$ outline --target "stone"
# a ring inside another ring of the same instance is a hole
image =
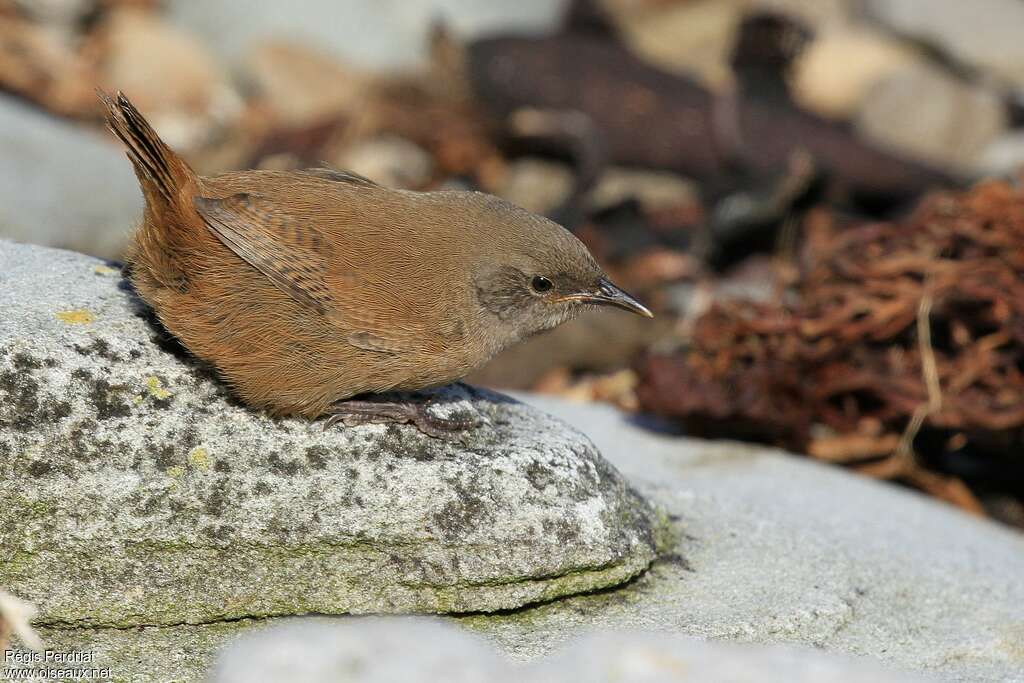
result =
[[[656,666],[662,651],[683,653],[695,671],[703,672],[704,655],[689,653],[704,646],[710,659],[773,670],[785,656],[793,666],[828,667],[818,680],[828,680],[839,667],[862,680],[900,680],[900,670],[949,681],[1024,680],[1024,540],[1018,532],[961,513],[924,496],[769,448],[728,442],[710,442],[654,433],[661,425],[599,405],[579,405],[522,394],[520,399],[582,430],[636,489],[653,501],[665,521],[659,525],[660,554],[645,573],[618,587],[497,613],[460,615],[444,619],[497,645],[500,652],[535,670],[529,661],[575,659],[574,667],[602,667],[637,630],[667,634],[642,652],[625,658],[623,666]],[[295,622],[291,619],[256,618],[113,629],[60,622],[36,624],[46,648],[90,651],[121,680],[138,683],[203,680],[220,649],[247,631]],[[117,275],[80,256],[4,245],[0,258],[0,292],[12,291],[14,316],[0,320],[0,339],[9,334],[8,320],[21,321],[29,294],[41,303],[33,319],[49,323],[45,303],[59,298],[65,334],[112,335],[135,328],[139,321],[107,316],[121,307],[125,293],[111,286],[100,302],[89,295],[91,268],[113,285]],[[195,486],[204,461],[216,472],[221,453],[187,456],[185,432],[172,465],[183,469],[179,485]],[[191,380],[150,387],[146,377],[128,380],[151,400],[180,401]],[[118,575],[92,574],[76,588],[88,601],[111,584],[123,591]],[[23,526],[39,524],[39,516],[17,519],[13,528],[1,508],[0,537],[21,539]],[[5,503],[22,494],[6,484],[13,455],[0,451],[0,495]],[[86,477],[79,486],[98,500],[116,490],[116,483]],[[589,649],[569,645],[582,633],[594,629],[614,633]],[[365,617],[330,618],[331,625],[366,627]],[[101,532],[101,523],[82,517],[75,533]],[[262,590],[275,589],[264,568],[253,569]],[[9,564],[0,564],[0,585],[27,599],[8,582]],[[89,351],[130,356],[130,347],[110,346]],[[226,425],[237,425],[241,409],[224,410]],[[38,279],[24,285],[21,263]],[[46,571],[58,579],[67,567],[53,566]],[[63,409],[39,404],[44,416]],[[420,650],[420,641],[405,639],[406,648]],[[879,661],[849,663],[848,655]],[[307,582],[331,580],[326,571]],[[297,601],[308,584],[292,589]],[[45,253],[44,267],[30,256]],[[479,666],[490,666],[491,656],[483,655]],[[214,587],[222,569],[208,576]],[[172,359],[153,356],[157,366]],[[84,275],[74,269],[88,263]],[[698,645],[691,638],[711,640]]]
[[[922,56],[903,42],[881,33],[859,26],[843,25],[815,36],[796,60],[790,81],[794,98],[803,106],[825,116],[840,119],[849,119],[863,106],[873,86],[891,74],[923,60]]]
[[[243,61],[242,73],[252,96],[267,113],[274,125],[287,129],[299,129],[319,125],[338,119],[354,120],[367,105],[369,82],[365,75],[340,63],[333,55],[309,46],[278,40],[268,40],[255,45]]]
[[[532,212],[544,214],[556,208],[566,200],[573,188],[574,180],[573,173],[565,164],[536,158],[525,157],[508,162],[497,187],[492,188],[493,193]]]
[[[265,620],[245,620],[216,622],[199,625],[186,624],[125,628],[92,628],[40,627],[38,632],[46,649],[58,652],[88,652],[96,655],[92,666],[110,669],[110,683],[196,683],[207,681],[206,674],[215,661],[217,651],[243,633],[267,625]],[[22,655],[28,654],[27,646],[14,638],[11,649]],[[96,676],[93,680],[107,680]]]
[[[0,241],[0,288],[4,317],[0,332],[0,488],[1,586],[39,607],[38,625],[131,627],[167,625],[313,613],[489,612],[613,586],[640,574],[655,557],[656,515],[586,440],[554,418],[500,395],[459,385],[434,394],[435,409],[474,418],[480,426],[451,439],[433,439],[404,424],[323,429],[320,422],[271,418],[233,401],[220,381],[153,327],[150,316],[110,264],[77,254]]]
[[[467,377],[468,382],[494,388],[526,390],[534,387],[545,375],[560,368],[574,368],[589,371],[610,372],[631,363],[633,358],[658,340],[669,335],[672,329],[672,321],[666,316],[650,320],[625,311],[598,310],[585,312],[578,318],[563,324],[547,333],[533,337],[506,349]]]
[[[6,95],[0,94],[0,165],[0,237],[52,246],[69,248],[105,257],[115,258],[121,253],[131,228],[141,214],[143,202],[131,165],[120,148],[99,134],[42,112]]]
[[[743,0],[689,0],[685,2],[667,2],[663,0],[596,0],[607,11],[622,39],[634,52],[650,63],[681,76],[693,78],[716,92],[728,89],[734,80],[729,62],[738,27],[745,15],[760,12],[782,13],[814,29],[846,23],[849,17],[851,0]]]
[[[85,51],[79,49],[80,39],[76,30],[78,20],[69,15],[60,16],[59,11],[52,15],[42,8],[42,16],[25,16],[30,12],[34,14],[38,7],[28,8],[23,5],[26,13],[3,11],[0,25],[0,90],[17,95],[52,114],[77,119],[95,117],[98,103],[93,89],[97,79],[96,64]]]
[[[727,88],[732,79],[728,59],[737,26],[750,3],[746,0],[696,0],[680,3],[638,3],[632,0],[612,0],[606,3],[622,39],[630,49],[650,63],[673,73],[698,80],[705,86],[717,91]]]
[[[273,0],[251,0],[242,12],[229,3],[203,2],[177,2],[168,4],[167,9],[173,22],[198,34],[224,57],[235,60],[257,41],[271,37],[287,39],[326,50],[345,62],[378,69],[408,68],[423,63],[427,55],[428,35],[432,21],[442,19],[463,39],[469,40],[479,35],[504,29],[528,31],[551,30],[558,22],[567,0],[520,0],[516,2],[477,2],[473,0],[405,0],[399,3],[365,2],[338,2],[334,0],[306,0],[299,11],[289,4]]]
[[[979,69],[1017,88],[1024,86],[1024,44],[1020,39],[1020,28],[1024,23],[1024,5],[1016,0],[975,0],[969,3],[958,0],[867,0],[862,6],[870,18],[896,33],[910,36],[927,44],[933,45],[966,65]]]
[[[376,137],[357,141],[345,147],[343,151],[331,160],[334,167],[353,171],[387,187],[409,189],[423,189],[430,180],[434,171],[434,163],[432,157],[420,146],[406,139],[393,135],[383,135]]]
[[[894,72],[871,87],[855,120],[856,129],[864,136],[890,149],[920,160],[963,173],[969,172],[987,147],[1007,130],[1009,123],[1005,106],[1000,97],[983,86],[969,84],[931,66],[919,64]]]
[[[553,683],[564,681],[622,681],[632,683],[727,681],[731,683],[759,683],[767,679],[767,671],[774,678],[794,683],[812,683],[823,681],[838,683],[857,683],[868,681],[883,683],[911,683],[926,680],[919,676],[894,670],[863,658],[844,657],[800,647],[725,643],[671,634],[607,631],[586,638],[567,647],[537,668],[541,673],[537,680]]]
[[[294,683],[328,683],[356,680],[367,683],[375,681],[444,681],[448,683],[472,683],[480,681],[503,681],[509,667],[496,650],[480,638],[438,621],[414,617],[368,618],[340,623],[329,619],[301,620],[289,625],[266,629],[245,636],[224,651],[210,675],[211,683],[227,683],[257,681],[290,681]]]
[[[620,167],[610,167],[604,171],[593,189],[588,193],[587,202],[590,210],[600,210],[609,208],[629,199],[635,199],[647,211],[654,211],[677,208],[699,203],[699,191],[695,184],[678,175],[668,172],[635,169]]]
[[[227,73],[218,61],[195,36],[167,22],[159,15],[147,10],[130,6],[116,9],[106,16],[92,40],[96,51],[101,54],[99,80],[108,91],[122,90],[129,96],[166,143],[182,155],[212,142],[223,129],[234,126],[243,109],[241,99],[230,84]]]
[[[965,515],[923,496],[769,448],[726,442],[709,442],[649,432],[658,426],[599,405],[580,405],[522,394],[521,399],[585,431],[632,483],[664,507],[677,539],[647,572],[620,588],[490,615],[461,615],[450,621],[496,644],[502,653],[524,664],[562,650],[586,630],[614,631],[620,641],[627,632],[645,631],[709,640],[718,660],[739,655],[749,645],[807,647],[817,651],[795,650],[807,664],[849,654],[882,661],[875,666],[918,672],[947,681],[991,682],[1024,679],[1024,541],[1017,532]],[[290,619],[252,619],[130,629],[45,626],[38,630],[47,648],[91,650],[123,680],[159,683],[169,680],[203,680],[219,649],[246,631],[294,622]],[[327,622],[346,624],[350,619],[357,629],[368,623],[365,618],[340,617]],[[405,640],[411,650],[420,641]],[[605,645],[606,656],[618,648]]]
[[[980,154],[976,164],[979,174],[987,176],[1017,174],[1024,166],[1024,133],[1017,129],[1008,132],[993,140]]]
[[[668,632],[716,640],[803,645],[822,651],[872,657],[889,667],[924,672],[953,682],[1024,680],[1024,536],[990,521],[971,517],[922,495],[765,447],[673,437],[632,426],[631,419],[606,406],[580,405],[525,394],[522,398],[586,432],[614,465],[678,525],[678,545],[622,590],[565,599],[504,615],[461,617],[456,623],[497,642],[503,651],[518,659],[533,659],[570,640],[575,633],[592,628]]]
[[[858,16],[858,6],[859,0],[814,0],[810,2],[806,0],[751,0],[751,8],[755,11],[775,12],[790,16],[816,30],[826,30],[831,27],[847,23]]]
[[[60,26],[67,26],[84,20],[90,12],[96,11],[95,0],[36,0],[30,3],[19,3],[18,10],[28,15],[35,21],[56,24]]]
[[[924,680],[917,676],[888,670],[874,662],[830,655],[803,648],[716,643],[679,635],[632,632],[604,632],[585,635],[552,655],[522,667],[509,662],[480,639],[441,622],[419,618],[387,617],[340,623],[328,619],[305,620],[248,635],[224,650],[210,678],[213,683],[267,683],[286,680],[292,683],[339,683],[357,680],[363,683],[401,681],[410,683],[438,681],[440,671],[447,683],[483,681],[510,683],[527,680],[542,683],[596,682],[641,683],[719,681],[759,683],[770,670],[773,679],[799,683],[876,681],[880,683],[907,683]]]

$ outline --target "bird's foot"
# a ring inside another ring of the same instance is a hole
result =
[[[391,423],[412,424],[423,434],[436,438],[447,438],[478,426],[479,421],[469,416],[442,417],[430,411],[434,401],[418,401],[414,399],[398,399],[394,400],[346,400],[336,403],[324,424],[324,431],[339,423],[348,426]]]

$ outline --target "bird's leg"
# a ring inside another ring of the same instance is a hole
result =
[[[477,426],[478,422],[470,417],[441,417],[431,413],[428,409],[433,400],[421,401],[404,397],[393,400],[343,400],[333,405],[331,413],[324,423],[324,431],[339,423],[349,426],[387,423],[414,424],[422,433],[435,438],[445,438],[451,435]]]

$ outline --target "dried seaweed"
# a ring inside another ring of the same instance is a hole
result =
[[[873,223],[841,229],[831,213],[815,211],[805,221],[805,246],[793,281],[781,303],[718,302],[696,322],[687,348],[677,353],[647,355],[639,364],[638,400],[644,409],[681,420],[692,432],[750,437],[790,447],[822,459],[854,464],[877,476],[903,479],[970,509],[980,509],[963,485],[922,468],[909,449],[924,434],[943,437],[946,450],[979,454],[1020,442],[1024,429],[1024,193],[1006,183],[992,181],[964,193],[938,193],[927,197],[904,222]]]

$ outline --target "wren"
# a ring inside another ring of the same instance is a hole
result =
[[[650,311],[608,279],[583,243],[560,225],[486,193],[463,191],[418,192],[386,188],[356,174],[327,168],[292,171],[248,170],[207,177],[198,176],[157,134],[121,92],[112,98],[101,92],[110,129],[124,143],[145,197],[144,215],[126,257],[132,284],[166,328],[195,356],[211,364],[244,403],[277,415],[332,416],[328,423],[411,422],[432,436],[465,426],[431,416],[420,403],[381,399],[380,393],[418,391],[455,382],[511,344],[570,319],[591,305],[611,305],[650,317]]]

